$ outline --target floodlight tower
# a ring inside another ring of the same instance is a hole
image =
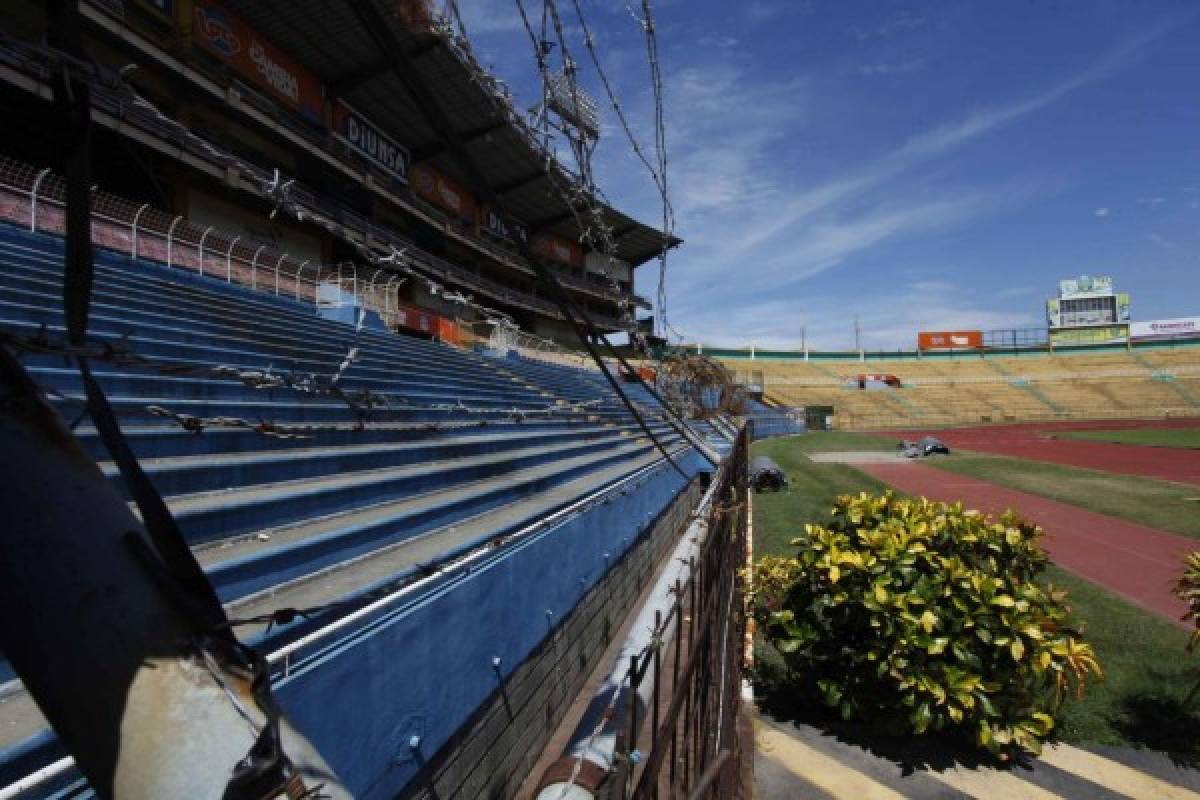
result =
[[[579,85],[577,64],[568,56],[564,55],[562,70],[552,72],[547,70],[543,74],[543,99],[539,112],[540,121],[561,133],[569,143],[580,169],[580,179],[589,193],[594,193],[595,185],[591,167],[591,158],[599,138],[599,116],[598,105],[594,98]]]

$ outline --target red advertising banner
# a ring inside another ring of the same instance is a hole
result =
[[[456,345],[460,345],[460,333],[458,325],[454,320],[442,317],[437,317],[437,338],[441,341],[449,344]]]
[[[460,344],[460,330],[456,321],[439,315],[431,311],[419,307],[401,304],[397,309],[395,319],[396,325],[431,336],[448,343],[456,345]]]
[[[578,243],[550,234],[543,234],[534,238],[531,246],[534,252],[551,261],[572,266],[581,266],[584,261],[584,253],[582,248]]]
[[[471,223],[475,223],[476,205],[475,200],[467,190],[442,174],[428,164],[412,165],[410,172],[410,184],[416,193],[430,202],[452,213],[461,220]]]
[[[437,324],[438,316],[430,311],[411,306],[400,305],[396,313],[396,322],[399,326],[424,333],[433,336],[437,331]]]
[[[238,17],[210,0],[194,0],[192,37],[195,42],[274,97],[318,124],[322,121],[323,88],[315,77],[273,44],[259,35]]]
[[[982,331],[955,331],[953,332],[918,332],[918,350],[949,350],[982,349],[983,345]]]

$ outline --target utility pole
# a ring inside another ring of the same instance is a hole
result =
[[[855,348],[859,355],[860,361],[865,361],[865,355],[861,343],[861,331],[859,318],[856,314],[854,321],[855,341]]]

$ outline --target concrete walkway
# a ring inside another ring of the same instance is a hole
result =
[[[784,723],[759,714],[755,720],[755,797],[759,800],[798,800],[802,798],[843,798],[847,800],[882,800],[952,798],[985,798],[989,800],[1048,800],[1052,798],[1110,800],[1133,798],[1140,800],[1200,800],[1200,772],[1175,765],[1166,755],[1152,751],[1113,748],[1095,752],[1066,745],[1047,747],[1041,758],[1007,769],[962,761],[910,737],[895,741],[882,740],[866,743],[836,736],[809,725]]]

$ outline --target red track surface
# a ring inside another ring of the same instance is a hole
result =
[[[1200,450],[1140,446],[1051,438],[1058,431],[1092,429],[1105,430],[1135,428],[1200,428],[1200,419],[1158,420],[1118,420],[1083,422],[1055,422],[1029,423],[943,430],[892,432],[881,434],[913,439],[925,435],[935,435],[948,443],[952,449],[965,449],[1099,470],[1200,485]]]
[[[1140,606],[1163,616],[1179,625],[1186,606],[1170,590],[1181,573],[1185,554],[1200,549],[1199,541],[1092,512],[1085,509],[918,464],[908,463],[874,463],[855,466],[906,493],[947,502],[961,500],[967,507],[995,513],[1010,508],[1043,527],[1046,533],[1043,543],[1052,560],[1060,566],[1100,585]]]

